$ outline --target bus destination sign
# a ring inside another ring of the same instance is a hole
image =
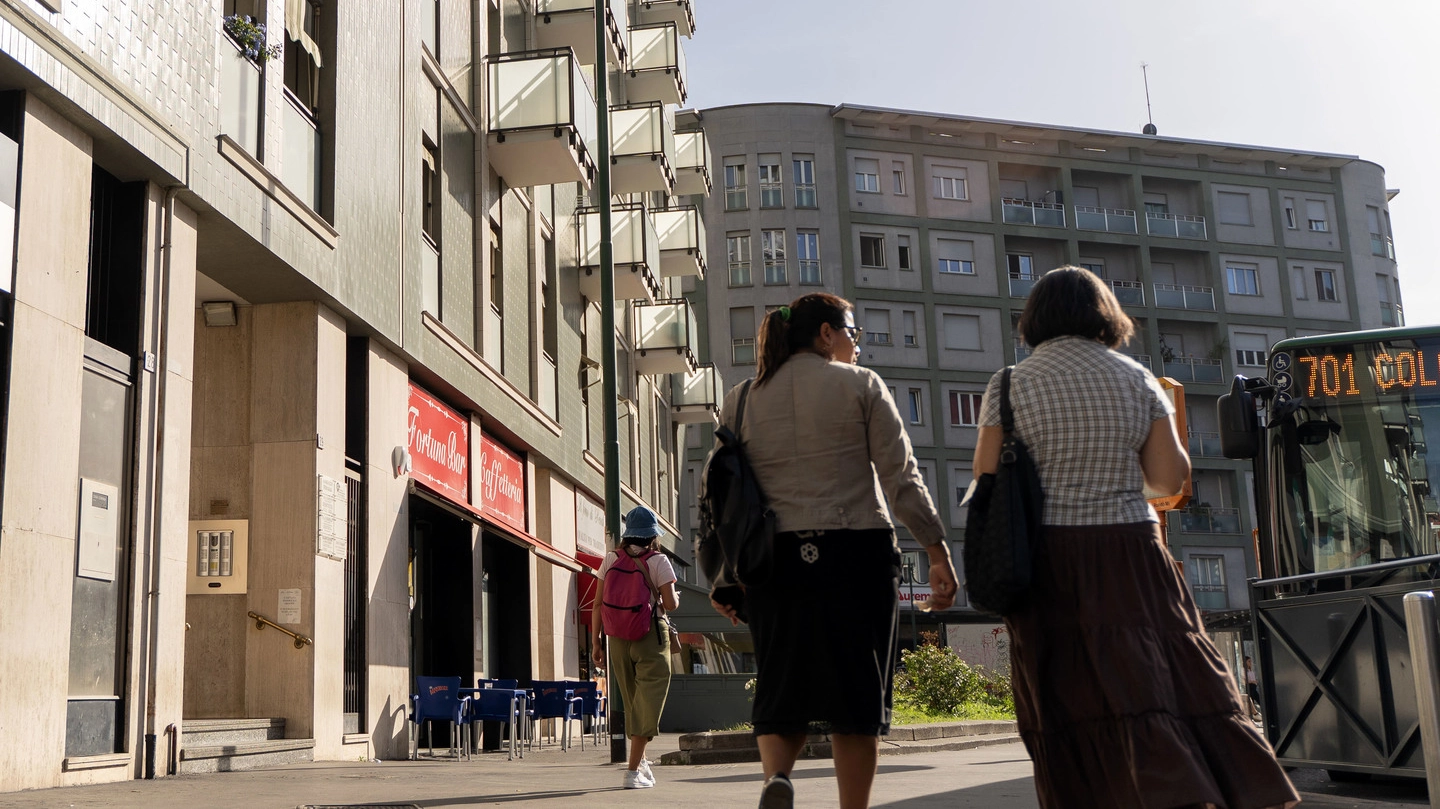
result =
[[[1303,349],[1291,352],[1277,352],[1272,358],[1272,382],[1280,392],[1303,399],[1378,399],[1405,394],[1440,397],[1440,351],[1414,347],[1403,348],[1378,344],[1335,346],[1312,351]]]

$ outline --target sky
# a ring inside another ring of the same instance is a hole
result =
[[[1151,106],[1160,135],[1359,156],[1385,167],[1387,187],[1402,191],[1390,204],[1406,325],[1440,324],[1440,252],[1426,245],[1440,207],[1425,189],[1440,189],[1440,5],[1432,0],[1206,0],[1184,3],[1167,0],[1028,0],[978,3],[971,0],[696,0],[696,35],[686,43],[690,108],[777,101],[857,104],[1137,133],[1148,119],[1140,63],[1148,63]]]

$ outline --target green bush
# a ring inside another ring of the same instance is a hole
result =
[[[994,708],[1013,714],[1014,702],[1009,678],[1002,674],[983,671],[972,667],[958,657],[951,648],[938,645],[938,636],[934,633],[922,633],[922,646],[902,652],[903,671],[897,672],[895,687],[898,702],[910,704],[929,714],[944,716],[964,716],[978,709],[989,714]]]

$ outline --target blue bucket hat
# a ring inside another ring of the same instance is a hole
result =
[[[664,535],[664,531],[660,526],[656,514],[650,509],[642,505],[636,507],[625,515],[622,539],[642,539],[647,541]]]

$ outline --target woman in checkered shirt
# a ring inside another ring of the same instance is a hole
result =
[[[1036,551],[1030,604],[1005,620],[1012,638],[1011,661],[1018,725],[1034,764],[1037,791],[1042,807],[1226,807],[1232,809],[1293,806],[1299,799],[1264,738],[1248,719],[1226,664],[1204,632],[1199,613],[1169,553],[1143,487],[1178,492],[1189,473],[1189,461],[1178,439],[1171,404],[1148,369],[1114,349],[1128,342],[1135,329],[1106,284],[1085,269],[1064,266],[1043,276],[1032,288],[1018,327],[1033,353],[1013,370],[1010,391],[1016,433],[1034,456],[1045,494],[1043,539]],[[974,465],[976,476],[996,470],[1001,439],[998,372],[984,394]]]

